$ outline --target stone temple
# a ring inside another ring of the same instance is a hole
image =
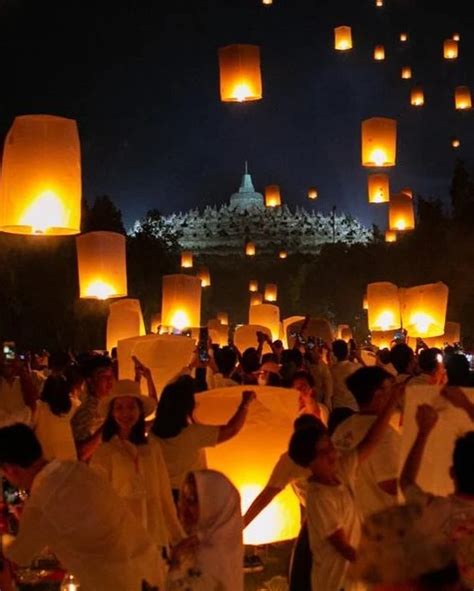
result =
[[[244,253],[245,242],[251,241],[256,245],[257,253],[274,253],[284,248],[288,253],[317,253],[323,244],[332,242],[357,243],[367,243],[372,237],[372,231],[363,226],[359,221],[345,214],[325,216],[319,213],[310,212],[302,207],[291,208],[284,204],[279,207],[266,207],[263,195],[255,191],[251,177],[246,164],[239,191],[231,195],[229,203],[221,206],[207,206],[200,212],[198,208],[182,213],[174,213],[163,218],[164,226],[175,232],[183,249],[190,250],[197,254],[225,255],[238,252]]]

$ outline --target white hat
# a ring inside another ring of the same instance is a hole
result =
[[[140,391],[140,387],[139,383],[132,380],[124,379],[115,382],[110,394],[106,397],[100,400],[98,410],[103,416],[107,416],[110,409],[110,406],[113,400],[120,397],[134,397],[142,402],[145,417],[151,415],[156,409],[157,402],[150,397],[142,395]]]

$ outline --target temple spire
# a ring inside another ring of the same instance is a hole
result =
[[[244,173],[239,190],[240,193],[245,192],[243,193],[255,192],[251,176],[248,171],[248,162],[246,159],[245,164],[245,169]]]

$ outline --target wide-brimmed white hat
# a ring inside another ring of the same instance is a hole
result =
[[[124,379],[115,382],[110,394],[106,397],[100,400],[98,408],[99,412],[104,416],[107,416],[111,404],[114,399],[122,397],[132,397],[141,401],[145,416],[151,415],[156,409],[156,401],[150,397],[141,394],[139,383],[132,380]]]

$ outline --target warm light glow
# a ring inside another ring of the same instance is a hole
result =
[[[199,327],[201,323],[201,299],[202,293],[201,280],[197,277],[190,275],[180,274],[164,275],[163,278],[161,320],[163,326],[168,327],[172,326],[180,330],[186,328]]]
[[[334,48],[339,51],[346,51],[352,49],[352,34],[350,26],[342,26],[334,28],[335,42]]]
[[[383,348],[391,349],[394,340],[396,335],[396,331],[371,331],[371,343],[380,349],[385,349]]]
[[[424,93],[422,88],[420,87],[416,87],[412,89],[410,97],[410,102],[412,106],[417,106],[417,107],[425,105],[424,104]]]
[[[384,331],[397,329],[401,326],[400,313],[400,304],[399,291],[397,286],[388,282],[377,282],[368,284],[367,288],[368,308],[368,322],[370,331]]]
[[[192,268],[193,266],[193,255],[191,251],[183,251],[181,254],[181,267],[184,268]]]
[[[472,108],[472,102],[470,89],[466,86],[458,86],[455,90],[455,108],[458,110],[467,110]]]
[[[453,34],[452,39],[457,42],[461,41],[460,40],[460,35],[458,33],[454,33],[456,34]]]
[[[227,312],[219,312],[217,315],[217,318],[223,326],[228,326],[229,322],[229,317]]]
[[[385,331],[389,329],[395,324],[394,313],[389,311],[384,311],[377,317],[376,322],[377,326],[378,326],[383,330],[381,331]]]
[[[199,268],[199,270],[197,274],[197,277],[199,277],[201,281],[201,287],[206,288],[204,287],[209,287],[211,284],[211,279],[209,269],[204,266]]]
[[[447,286],[441,282],[429,284],[408,288],[403,290],[402,304],[402,318],[403,326],[410,337],[434,337],[442,335],[445,331],[446,312],[447,308],[449,290]]]
[[[281,206],[281,197],[280,190],[278,185],[270,185],[265,187],[265,203],[266,207],[277,207]]]
[[[252,242],[248,242],[246,245],[245,250],[245,254],[248,256],[255,256],[256,252],[256,248],[254,243]]]
[[[408,34],[406,33],[401,33],[400,36],[400,41],[402,42],[406,42],[408,39]]]
[[[250,298],[250,306],[252,306],[261,305],[263,302],[263,298],[262,294],[257,292],[252,292]]]
[[[426,314],[422,312],[417,312],[412,315],[410,319],[410,324],[413,324],[418,332],[422,334],[427,334],[430,326],[433,322],[433,319]]]
[[[316,188],[312,187],[311,186],[308,190],[308,198],[312,200],[317,199],[318,195],[318,192]]]
[[[264,297],[265,301],[269,302],[273,302],[277,301],[277,293],[278,289],[276,284],[266,284],[265,286]]]
[[[385,51],[384,46],[380,45],[379,45],[375,47],[374,52],[374,59],[377,61],[381,61],[385,59]]]
[[[379,7],[383,7],[383,0],[376,0],[376,6]]]
[[[182,330],[190,326],[188,315],[184,312],[179,310],[174,313],[174,314],[171,319],[171,326],[179,330]]]
[[[260,68],[260,50],[258,46],[241,44],[227,46],[219,49],[220,87],[221,100],[225,102],[240,102],[254,100],[258,100],[262,98],[262,88]]]
[[[27,226],[31,226],[33,234],[45,234],[50,227],[62,227],[67,225],[67,215],[61,200],[51,191],[43,191],[36,199],[25,211],[20,219],[20,225]]]
[[[453,148],[457,148],[460,147],[460,143],[461,144],[459,139],[456,138],[452,140],[451,144]]]
[[[368,177],[368,195],[369,203],[385,203],[389,201],[390,194],[389,179],[388,175],[383,173],[378,174],[370,174]]]
[[[411,79],[412,77],[412,71],[411,67],[407,66],[406,66],[402,68],[401,73],[401,78],[404,79]]]
[[[243,102],[251,97],[251,91],[249,85],[245,83],[241,83],[236,85],[233,91],[233,94],[238,102]]]
[[[458,43],[456,40],[452,39],[448,39],[444,41],[443,50],[443,55],[445,59],[452,60],[456,59],[458,56]]]
[[[364,294],[363,298],[363,302],[362,307],[363,305],[363,310],[368,310],[368,299],[366,294]]]
[[[363,120],[361,127],[362,159],[362,165],[366,167],[386,167],[395,166],[396,161],[397,123],[394,119],[379,117]]]
[[[279,254],[279,258],[282,259],[286,259],[288,257],[288,253],[285,251],[280,251]]]
[[[271,5],[273,4],[273,0],[262,0],[262,3],[265,5]]]
[[[385,242],[390,243],[396,242],[397,240],[397,236],[396,232],[391,230],[387,230],[385,233]]]
[[[280,338],[280,314],[279,307],[274,304],[266,303],[249,307],[249,325],[256,325],[265,327],[270,333],[273,340]]]
[[[405,193],[401,193],[396,195],[391,195],[389,206],[389,230],[404,231],[413,230],[415,227],[415,219],[413,201],[411,197]]]
[[[89,284],[85,289],[85,297],[90,298],[96,298],[101,300],[105,300],[111,297],[114,293],[114,288],[110,285],[100,280],[96,280]]]
[[[258,281],[256,280],[250,280],[249,285],[249,291],[252,292],[257,292],[258,290]]]
[[[371,159],[375,164],[375,165],[379,167],[384,166],[384,165],[385,160],[386,162],[387,156],[385,151],[381,149],[374,149],[371,154]]]

